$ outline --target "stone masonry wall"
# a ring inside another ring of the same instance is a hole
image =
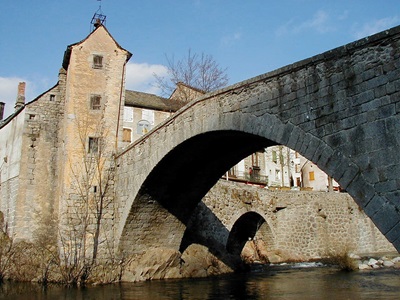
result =
[[[31,240],[35,232],[45,224],[48,226],[57,218],[55,214],[57,210],[58,204],[56,197],[56,190],[58,186],[58,168],[59,166],[58,155],[60,148],[59,137],[60,121],[63,116],[63,100],[61,96],[60,85],[56,86],[40,96],[25,107],[25,122],[23,132],[23,137],[21,161],[20,186],[19,188],[17,206],[18,214],[16,237]]]
[[[61,161],[59,206],[60,224],[62,235],[68,236],[72,227],[78,236],[73,247],[80,247],[79,243],[86,244],[86,253],[91,253],[89,246],[100,244],[105,252],[113,248],[112,228],[114,224],[114,205],[112,196],[114,185],[113,155],[118,147],[118,142],[122,140],[122,118],[124,95],[124,78],[125,64],[129,56],[128,52],[120,47],[114,40],[105,27],[101,26],[96,29],[84,40],[68,47],[67,51],[71,56],[63,63],[67,70],[65,101],[65,115],[63,121],[63,154]],[[98,67],[94,63],[94,57],[102,57],[102,63]],[[92,102],[94,97],[99,98],[99,103],[94,106]],[[101,216],[101,222],[97,223],[97,216]]]
[[[57,186],[59,142],[59,128],[62,117],[63,100],[61,96],[62,83],[62,76],[60,76],[60,82],[55,86],[21,108],[11,120],[1,128],[2,141],[6,141],[0,147],[1,158],[5,161],[2,166],[0,210],[4,213],[4,225],[7,233],[17,239],[26,239],[31,240],[36,230],[45,222],[49,223],[54,216],[54,208],[57,204],[55,192]]]
[[[120,188],[116,188],[118,205],[116,240],[123,239],[124,231],[130,231],[128,222],[134,213],[131,209],[141,187],[157,166],[164,162],[163,168],[173,170],[177,173],[159,172],[175,178],[187,170],[187,166],[177,165],[181,161],[193,162],[189,159],[198,148],[208,152],[212,146],[213,165],[202,164],[198,166],[195,173],[186,180],[184,187],[192,187],[187,201],[198,201],[196,191],[208,190],[210,182],[201,182],[202,177],[218,178],[239,159],[255,150],[278,144],[287,146],[311,161],[343,187],[386,237],[400,250],[400,223],[399,186],[400,162],[399,150],[400,106],[400,26],[335,49],[206,95],[190,103],[165,122],[160,124],[146,136],[132,144],[117,156],[119,168],[118,173]],[[228,142],[235,141],[244,136],[250,137],[238,147],[227,147]],[[171,204],[176,200],[172,197],[163,201]],[[221,133],[218,140],[213,139],[216,133]],[[176,152],[176,158],[165,161],[165,157],[174,157]],[[169,194],[165,193],[159,197],[167,198]],[[166,188],[160,179],[159,186]],[[193,161],[201,159],[200,153]],[[217,143],[224,138],[225,143]],[[201,142],[195,143],[197,137]],[[248,149],[246,153],[239,152]]]
[[[4,221],[3,225],[4,227],[0,229],[10,234],[13,234],[15,229],[16,205],[16,200],[18,193],[19,182],[18,177],[13,177],[1,183],[0,192],[0,198],[2,199],[0,202],[0,210],[3,214]]]
[[[396,251],[349,195],[345,193],[284,191],[270,191],[266,189],[220,180],[203,199],[204,203],[226,227],[229,232],[240,216],[248,212],[255,212],[263,216],[273,235],[256,237],[262,239],[272,259],[276,256],[287,259],[311,259],[345,251],[360,253],[387,252]],[[203,221],[198,224],[203,224],[204,228],[197,228],[198,231],[207,230],[201,234],[206,236],[219,234],[213,231],[214,226]],[[213,237],[226,244],[226,236]],[[196,211],[197,216],[202,214],[205,208]]]

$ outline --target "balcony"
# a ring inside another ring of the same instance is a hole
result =
[[[227,173],[221,178],[223,179],[231,181],[247,183],[248,184],[253,184],[266,186],[268,183],[268,176],[260,175],[259,173],[255,172],[251,174],[248,173],[250,172],[237,172],[237,174],[231,174]]]

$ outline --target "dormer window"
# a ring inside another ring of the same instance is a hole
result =
[[[103,68],[103,56],[99,55],[93,55],[93,68],[95,69],[99,69]]]

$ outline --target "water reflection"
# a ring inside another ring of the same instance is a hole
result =
[[[348,273],[332,268],[289,268],[230,275],[203,279],[170,280],[135,283],[127,283],[78,289],[66,289],[59,286],[51,286],[44,291],[39,285],[23,283],[15,284],[6,283],[0,286],[0,299],[41,299],[54,299],[75,300],[79,299],[107,300],[111,299],[118,300],[124,300],[139,299],[143,300],[158,299],[179,299],[183,300],[204,299],[329,299],[399,299],[400,270],[390,269]]]

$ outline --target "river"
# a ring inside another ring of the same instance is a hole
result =
[[[311,264],[274,267],[267,269],[256,269],[248,273],[227,275],[209,278],[153,281],[136,283],[128,283],[89,287],[84,289],[70,288],[65,288],[58,286],[50,286],[46,289],[42,289],[39,285],[28,283],[6,283],[0,286],[0,299],[27,300],[45,300],[49,299],[78,300],[125,300],[138,299],[142,300],[173,299],[189,300],[218,299],[326,299],[400,299],[400,269],[384,269],[367,271],[345,272],[333,267],[317,267]]]

